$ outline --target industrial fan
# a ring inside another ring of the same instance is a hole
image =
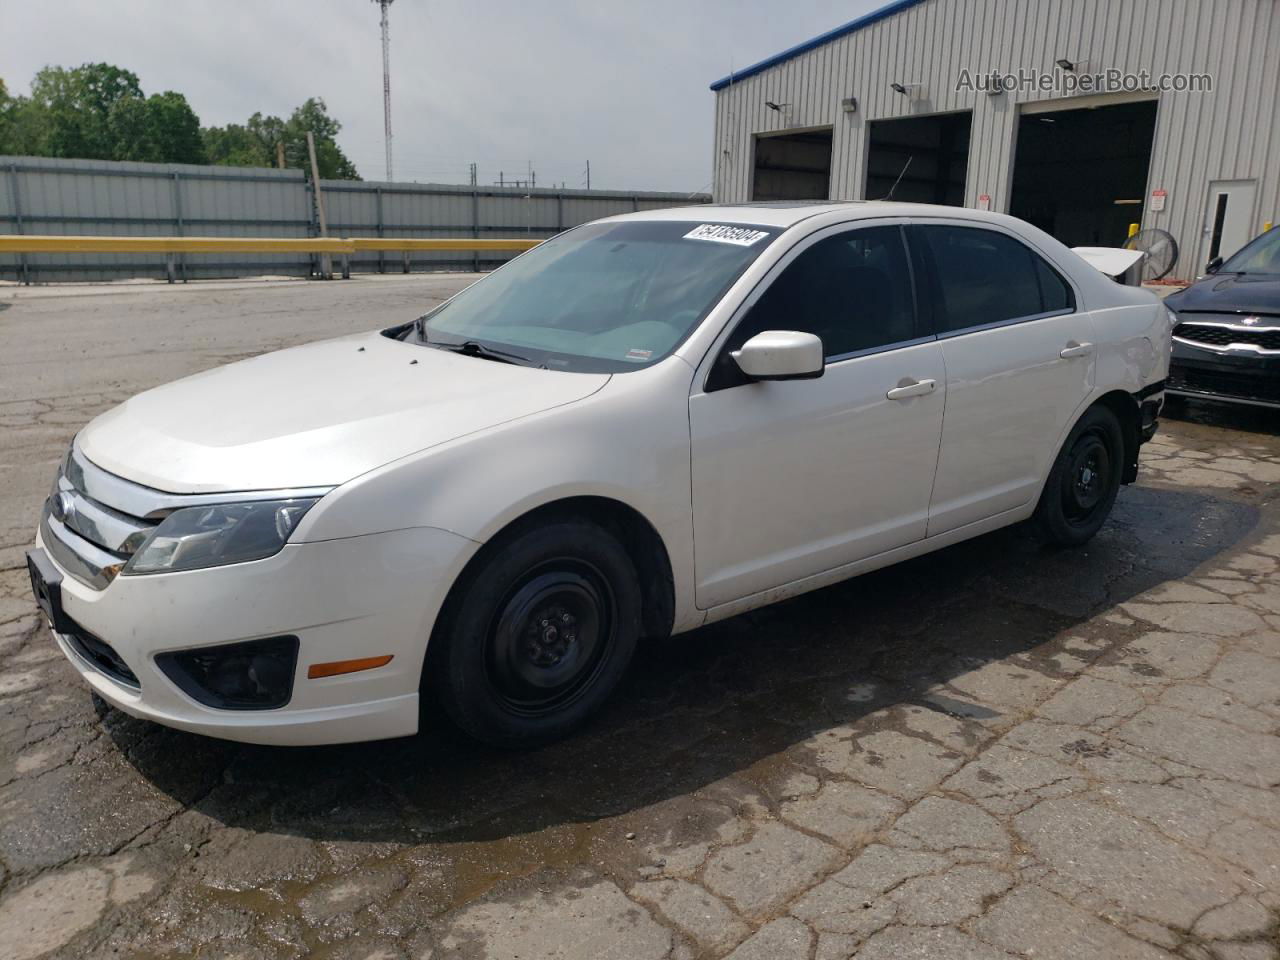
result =
[[[1177,262],[1179,250],[1175,239],[1169,232],[1155,227],[1141,230],[1125,242],[1124,247],[1131,250],[1138,250],[1145,254],[1141,267],[1141,276],[1143,281],[1157,281],[1167,276]]]

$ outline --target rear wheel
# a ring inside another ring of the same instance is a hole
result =
[[[1095,406],[1086,411],[1068,437],[1054,463],[1037,507],[1036,516],[1040,529],[1050,541],[1067,546],[1084,544],[1095,535],[1109,516],[1120,487],[1124,448],[1121,427],[1114,413],[1103,406]]]
[[[432,639],[426,667],[431,688],[450,717],[473,738],[501,747],[528,747],[555,739],[572,731],[602,705],[622,677],[634,651],[640,629],[641,596],[634,567],[620,543],[607,531],[586,521],[566,520],[529,528],[491,544],[453,596]]]

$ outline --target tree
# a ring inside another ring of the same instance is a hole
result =
[[[286,139],[286,157],[290,142],[299,143],[304,157],[306,153],[306,134],[309,130],[314,135],[317,157],[317,164],[321,178],[359,180],[359,176],[354,165],[345,155],[336,142],[336,136],[341,129],[341,123],[328,115],[324,99],[311,98],[295,110],[285,125]]]
[[[47,67],[38,72],[32,84],[31,102],[42,115],[44,155],[91,159],[115,159],[116,140],[112,133],[110,117],[113,109],[123,100],[131,98],[143,99],[137,75],[104,62],[72,68]]]
[[[0,154],[13,155],[48,155],[45,146],[45,127],[43,111],[27,97],[10,95],[0,80]]]
[[[276,166],[278,144],[283,144],[286,166],[310,171],[306,135],[309,130],[316,139],[317,163],[322,178],[359,179],[356,169],[335,141],[342,125],[328,114],[324,99],[310,98],[286,119],[255,112],[246,123],[204,128],[183,94],[171,90],[145,97],[136,74],[107,63],[88,63],[74,68],[46,67],[35,74],[30,97],[12,96],[0,81],[0,153],[7,154],[93,159],[216,164],[243,166]]]
[[[116,102],[109,111],[108,124],[113,144],[112,159],[131,160],[155,162],[204,163],[208,161],[198,119],[182,94],[168,91],[145,98],[127,97]]]
[[[202,135],[210,162],[221,164],[275,166],[277,157],[277,144],[284,144],[285,166],[310,171],[306,134],[310,130],[316,141],[317,165],[322,179],[360,179],[354,165],[337,145],[336,136],[342,125],[329,115],[323,98],[311,98],[293,112],[287,121],[274,116],[255,113],[244,126],[233,124],[223,127],[204,128]]]
[[[213,164],[235,166],[261,166],[274,165],[274,158],[270,157],[264,152],[262,143],[247,127],[237,124],[229,124],[225,127],[209,127],[201,130],[201,135],[208,162]]]

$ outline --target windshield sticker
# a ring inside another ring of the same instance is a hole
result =
[[[625,356],[625,360],[636,362],[644,362],[652,358],[653,351],[644,349],[631,348]]]
[[[690,239],[726,243],[742,246],[749,246],[767,237],[769,233],[745,227],[710,224],[702,224],[685,235],[684,239]]]

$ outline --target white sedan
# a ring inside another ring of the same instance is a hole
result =
[[[65,654],[97,694],[129,714],[204,734],[257,743],[314,744],[396,737],[418,730],[420,701],[435,700],[474,738],[511,747],[540,743],[574,729],[609,697],[641,639],[684,631],[1034,517],[1048,538],[1068,546],[1086,542],[1106,520],[1120,485],[1136,478],[1139,445],[1155,431],[1171,349],[1168,313],[1149,292],[1116,284],[1043,232],[1010,217],[972,210],[891,203],[780,203],[659,210],[591,222],[539,245],[411,324],[259,356],[149,391],[96,418],[80,432],[59,471],[28,560],[35,594]]]

